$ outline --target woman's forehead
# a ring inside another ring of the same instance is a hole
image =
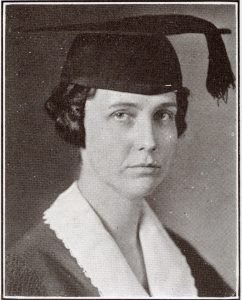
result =
[[[170,105],[172,106],[176,106],[176,92],[171,92],[154,95],[148,95],[131,93],[109,90],[98,89],[95,95],[94,99],[93,104],[103,108],[103,109],[107,108],[107,109],[115,107],[124,106],[131,106],[139,108],[148,107],[146,108],[151,108],[162,105],[166,106]]]

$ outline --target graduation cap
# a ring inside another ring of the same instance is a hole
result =
[[[235,80],[221,35],[231,33],[229,29],[219,29],[209,21],[188,15],[145,15],[136,17],[130,17],[102,23],[74,25],[40,28],[31,31],[78,31],[79,33],[73,42],[64,65],[61,76],[61,84],[75,83],[82,86],[142,94],[156,94],[182,89],[182,75],[179,61],[175,51],[167,36],[176,34],[191,33],[200,33],[205,35],[207,42],[209,57],[209,61],[206,85],[209,93],[215,98],[227,101],[228,87],[235,87]]]

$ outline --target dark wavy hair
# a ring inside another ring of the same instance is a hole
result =
[[[69,143],[78,147],[85,148],[85,130],[84,126],[85,108],[85,104],[87,100],[93,98],[96,92],[96,89],[88,87],[81,86],[77,84],[68,84],[62,83],[54,89],[51,95],[44,105],[50,117],[55,121],[55,126],[57,131],[62,138]],[[187,128],[185,119],[188,103],[187,99],[190,91],[186,88],[183,88],[177,91],[177,99],[178,111],[176,117],[176,123],[179,138]]]

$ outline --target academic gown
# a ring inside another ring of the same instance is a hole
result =
[[[138,281],[117,245],[87,201],[82,196],[75,181],[68,190],[61,194],[44,215],[43,221],[24,236],[11,250],[7,252],[5,269],[6,273],[5,288],[5,295],[12,296],[55,296],[88,297],[137,297],[141,298],[156,297],[162,298],[183,297],[189,298],[204,297],[225,297],[234,296],[234,292],[223,280],[218,274],[187,242],[171,231],[162,226],[147,203],[144,200],[142,221],[139,230],[139,236],[145,267],[149,290],[147,292]]]

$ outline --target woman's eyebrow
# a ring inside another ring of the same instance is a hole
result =
[[[173,102],[164,102],[166,103],[162,103],[153,108],[153,111],[164,110],[169,109],[176,112],[178,109],[177,104]]]
[[[109,108],[122,107],[130,107],[139,108],[139,105],[135,103],[127,102],[118,102],[120,103],[115,103],[110,105],[108,108],[111,109]]]
[[[119,102],[117,103],[112,104],[107,108],[112,109],[110,108],[121,107],[131,107],[139,109],[143,109],[142,108],[139,104],[140,103],[124,102]],[[155,109],[160,109],[172,107],[177,108],[177,106],[176,102],[165,102],[163,103],[162,103],[156,106]]]
[[[177,108],[177,103],[175,102],[165,102],[161,104],[157,107],[160,108],[158,107],[162,108],[167,107],[165,108],[169,107],[173,107]]]

